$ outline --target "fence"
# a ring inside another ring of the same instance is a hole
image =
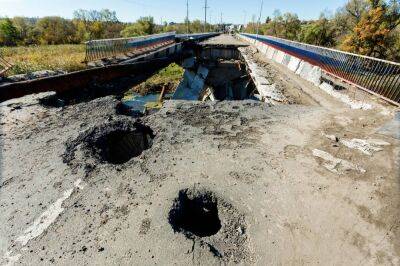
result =
[[[106,40],[93,40],[86,43],[86,51],[85,62],[89,62],[94,61],[101,59],[109,58],[114,57],[120,55],[132,55],[167,45],[175,42],[175,32],[171,32],[169,33],[159,34],[139,37],[131,38],[105,39]]]
[[[340,51],[336,50],[287,40],[270,36],[260,36],[252,34],[241,34],[244,36],[259,41],[300,59],[317,66],[334,77],[339,78],[359,88],[380,96],[393,103],[399,105],[400,101],[400,64],[393,62],[379,59]]]
[[[8,62],[4,59],[2,54],[0,50],[0,77],[3,76],[6,72],[8,70],[12,67],[12,64]]]

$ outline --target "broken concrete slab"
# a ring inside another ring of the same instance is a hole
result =
[[[358,172],[362,174],[366,172],[366,170],[350,162],[343,159],[337,158],[325,151],[324,151],[318,149],[314,149],[312,154],[316,157],[320,158],[324,161],[323,166],[330,171],[334,173],[340,174],[344,174],[350,171],[354,171]]]
[[[359,109],[368,110],[373,108],[372,104],[351,99],[348,95],[341,93],[340,92],[335,90],[333,86],[325,82],[324,82],[318,87],[330,95],[338,99],[342,102],[350,106],[351,109]]]
[[[197,70],[196,74],[189,70],[185,71],[183,79],[177,88],[172,98],[176,100],[199,100],[202,92],[203,92],[205,84],[205,79],[207,78],[209,71],[206,67],[200,66]]]
[[[243,57],[247,64],[249,69],[250,75],[252,78],[259,94],[262,97],[263,101],[267,102],[271,104],[284,103],[287,99],[283,94],[271,80],[267,77],[268,75],[263,68],[256,64],[253,60],[248,54],[247,50],[244,48],[239,48]]]
[[[385,141],[377,139],[359,139],[355,138],[351,139],[339,138],[337,136],[333,135],[328,135],[324,134],[324,136],[333,141],[337,143],[339,143],[350,149],[356,149],[363,153],[363,154],[371,156],[375,153],[381,151],[383,151],[385,146],[390,146],[391,144]]]

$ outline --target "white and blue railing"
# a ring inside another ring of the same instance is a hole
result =
[[[283,52],[287,54],[298,58],[311,64],[319,67],[327,73],[357,87],[379,96],[397,105],[400,103],[400,64],[395,62],[350,53],[328,48],[301,43],[271,36],[264,36],[252,34],[240,34],[243,36],[256,42],[260,42]]]

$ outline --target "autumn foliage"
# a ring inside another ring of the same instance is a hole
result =
[[[391,33],[394,27],[390,23],[387,17],[385,7],[381,6],[373,8],[363,15],[361,19],[354,29],[353,32],[348,35],[341,46],[343,50],[359,54],[384,58],[390,45],[395,41]]]

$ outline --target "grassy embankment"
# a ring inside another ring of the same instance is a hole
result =
[[[69,72],[83,69],[87,66],[83,63],[85,56],[85,45],[44,45],[42,46],[16,47],[5,47],[1,48],[3,55],[6,60],[14,65],[11,70],[7,72],[8,76],[19,74],[29,73],[41,70],[64,70]]]

